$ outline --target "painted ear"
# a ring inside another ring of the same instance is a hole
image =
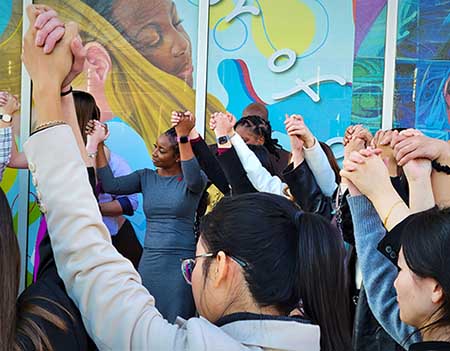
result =
[[[101,43],[95,42],[90,43],[86,44],[86,64],[97,80],[104,82],[106,81],[108,74],[111,68],[111,59],[108,53]]]

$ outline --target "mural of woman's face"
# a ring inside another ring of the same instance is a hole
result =
[[[117,0],[112,7],[112,16],[116,25],[123,30],[123,34],[130,42],[147,60],[160,69],[168,73],[176,76],[185,81],[191,86],[193,85],[192,47],[190,39],[182,25],[182,21],[178,16],[176,6],[174,2],[170,0]]]

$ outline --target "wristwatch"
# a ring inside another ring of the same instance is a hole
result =
[[[12,121],[12,116],[8,114],[0,114],[0,120],[4,121],[4,122],[8,123]]]
[[[189,136],[181,136],[177,138],[177,142],[181,143],[182,144],[188,143],[190,139]]]
[[[229,142],[230,138],[228,135],[223,136],[219,137],[216,140],[219,145],[223,145]]]

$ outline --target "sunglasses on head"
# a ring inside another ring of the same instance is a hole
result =
[[[197,259],[202,258],[212,258],[218,255],[216,254],[218,253],[205,253],[195,256],[194,258],[190,258],[182,259],[181,266],[181,270],[184,278],[189,285],[192,285],[192,274],[196,264]],[[247,263],[244,261],[232,255],[227,255],[243,268],[247,267]]]

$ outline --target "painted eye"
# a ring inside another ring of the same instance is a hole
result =
[[[150,26],[140,31],[136,39],[141,46],[146,47],[150,46],[151,47],[156,46],[160,43],[161,39],[161,35],[157,29],[151,26]]]

